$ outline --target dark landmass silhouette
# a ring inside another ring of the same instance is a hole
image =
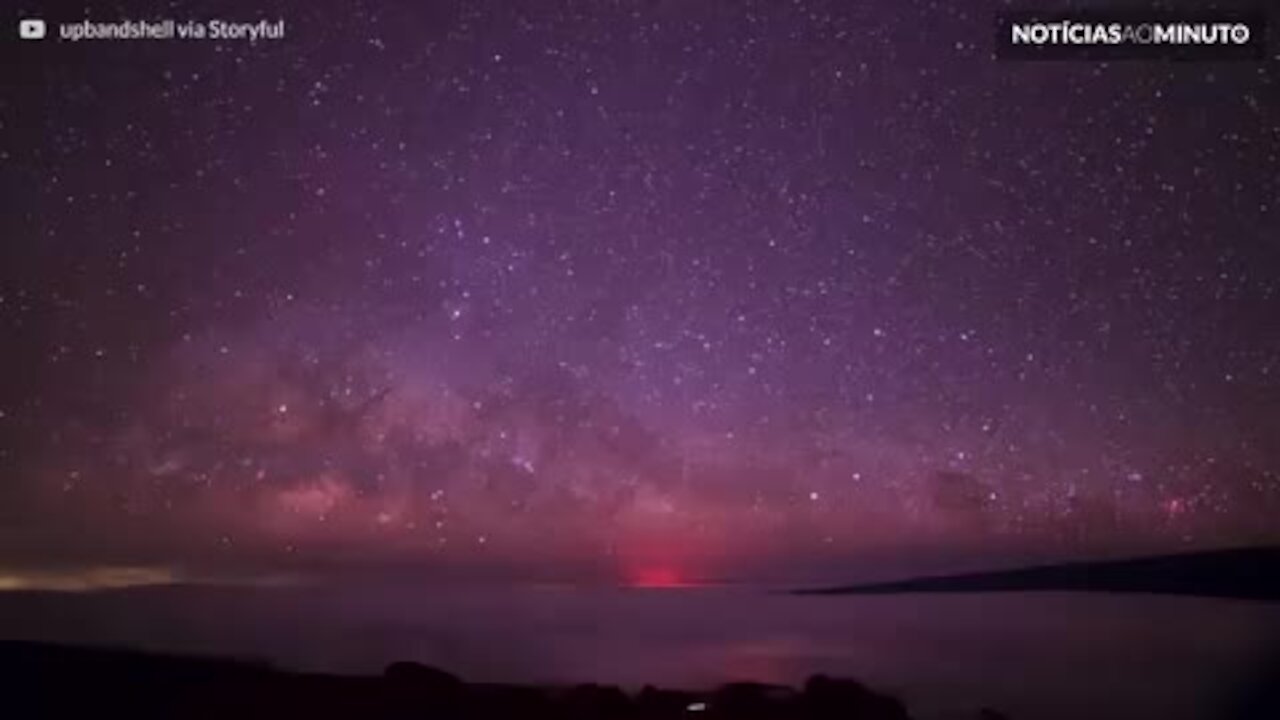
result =
[[[380,677],[288,672],[261,662],[148,653],[130,650],[0,640],[0,716],[19,718],[106,717],[132,720],[158,718],[289,718],[370,720],[496,718],[587,720],[641,720],[671,718],[708,718],[848,720],[911,720],[902,702],[851,680],[814,675],[801,689],[754,683],[733,683],[705,693],[648,687],[632,695],[617,687],[590,684],[562,687],[468,683],[445,671],[412,662],[393,662]],[[991,710],[978,710],[972,718],[1002,718]]]
[[[1077,562],[998,571],[915,578],[900,581],[795,590],[794,595],[848,595],[1033,591],[1070,591],[1163,594],[1280,602],[1280,547],[1254,547],[1106,561]]]

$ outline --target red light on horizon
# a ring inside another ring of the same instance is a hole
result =
[[[685,586],[679,574],[674,568],[666,567],[648,567],[638,569],[629,580],[629,586],[636,588],[653,589],[666,589],[677,588]]]

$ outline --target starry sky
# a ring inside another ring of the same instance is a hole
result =
[[[7,34],[0,53],[0,566],[13,573],[132,566],[182,574],[390,568],[511,578],[663,584],[820,571],[843,581],[859,563],[933,562],[955,567],[1017,557],[1098,555],[1280,541],[1280,62],[1014,62],[993,60],[994,3],[613,0],[601,2],[254,3],[167,3],[155,18],[285,19],[286,38],[272,42],[23,43]],[[128,18],[110,4],[90,4],[93,20]],[[83,20],[80,8],[43,11],[49,21]]]

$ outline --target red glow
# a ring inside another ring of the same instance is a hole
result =
[[[674,568],[660,566],[639,568],[634,572],[629,584],[633,587],[651,589],[665,589],[676,588],[684,586],[679,574]]]

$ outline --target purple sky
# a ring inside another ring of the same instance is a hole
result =
[[[311,568],[451,570],[517,578],[601,579],[657,584],[926,558],[968,566],[995,558],[1104,554],[1280,540],[1280,249],[1280,92],[1275,58],[1265,63],[1017,63],[992,60],[993,6],[987,3],[669,2],[286,3],[268,11],[218,11],[229,19],[285,18],[288,36],[279,42],[23,43],[7,36],[0,51],[0,570],[159,565],[199,573]],[[163,17],[208,16],[210,3],[176,3]],[[81,8],[46,19],[82,20]]]

